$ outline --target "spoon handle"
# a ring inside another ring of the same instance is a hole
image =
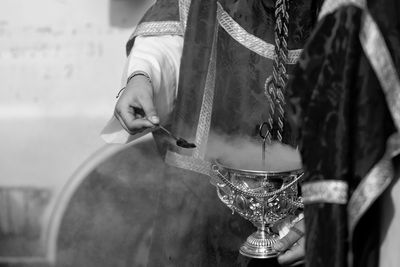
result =
[[[179,138],[178,138],[165,128],[163,126],[159,125],[156,126],[158,127],[174,139],[177,140],[179,140]]]
[[[180,139],[178,138],[174,135],[168,130],[161,125],[159,124],[155,124],[150,120],[146,117],[146,121],[147,120],[151,123],[156,127],[160,129],[165,132],[165,133],[171,137],[176,140]]]

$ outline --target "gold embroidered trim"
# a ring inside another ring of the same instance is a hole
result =
[[[382,158],[369,172],[363,179],[354,192],[349,202],[348,208],[350,233],[353,231],[356,224],[372,204],[382,193],[392,181],[394,173],[392,162],[392,158],[400,154],[400,81],[389,51],[382,35],[376,23],[369,12],[365,10],[363,17],[360,35],[360,40],[363,50],[369,61],[379,81],[383,91],[391,114],[398,132],[390,137],[388,140],[385,154]]]
[[[352,233],[356,225],[360,219],[372,204],[382,193],[387,187],[393,179],[394,171],[392,162],[392,158],[400,154],[400,133],[394,134],[388,139],[386,151],[382,158],[368,173],[354,191],[349,201],[348,210],[348,217],[350,233]]]
[[[362,26],[360,34],[360,41],[364,51],[371,64],[383,90],[384,91],[387,103],[395,124],[398,131],[400,131],[400,81],[389,51],[382,35],[376,23],[367,11],[364,13]]]
[[[348,185],[346,182],[337,180],[325,180],[323,181],[319,181],[306,183],[302,185],[302,195],[304,204],[318,203],[347,204],[348,196]]]
[[[343,6],[348,5],[354,5],[364,9],[365,5],[365,0],[326,0],[323,4],[321,8],[321,10],[318,16],[318,20],[322,19],[322,18],[328,14],[332,13],[337,9]]]
[[[177,21],[159,21],[155,22],[143,22],[138,25],[135,30],[130,39],[131,39],[137,36],[144,36],[165,35],[182,35],[183,37],[183,31],[181,23]]]
[[[192,171],[203,174],[209,176],[210,176],[212,172],[211,169],[211,163],[208,162],[201,159],[196,158],[189,156],[179,154],[175,152],[169,151],[168,150],[165,159],[165,161],[168,165]]]
[[[215,85],[216,62],[217,50],[216,46],[217,46],[218,27],[215,27],[209,66],[208,67],[208,72],[206,78],[205,86],[204,90],[202,103],[200,111],[198,124],[196,132],[196,136],[195,141],[196,147],[193,152],[193,157],[198,158],[204,159],[206,151],[207,143],[210,129],[211,119],[213,104]]]
[[[186,28],[187,20],[190,7],[191,3],[191,0],[179,0],[179,9],[180,19],[182,26],[183,30],[187,29]]]
[[[217,4],[217,19],[221,27],[234,39],[242,45],[252,51],[263,57],[271,59],[275,59],[275,45],[268,43],[257,37],[249,33],[236,22],[223,8],[219,2]],[[287,64],[296,64],[300,56],[302,49],[296,49],[294,50],[289,50],[288,55]]]

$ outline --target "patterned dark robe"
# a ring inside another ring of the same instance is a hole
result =
[[[377,1],[371,0],[367,3],[363,1],[326,1],[321,10],[318,23],[306,46],[291,85],[290,95],[293,121],[301,125],[300,135],[303,161],[307,179],[302,186],[305,208],[305,214],[307,238],[306,266],[318,267],[371,266],[378,266],[379,259],[380,199],[383,192],[394,181],[397,156],[400,151],[400,84],[398,76],[400,69],[400,34],[399,21],[400,4],[394,0]]]
[[[257,138],[256,125],[268,120],[269,106],[263,86],[272,73],[274,53],[275,0],[203,0],[199,1],[179,0],[159,0],[146,14],[127,44],[127,53],[132,48],[136,36],[149,36],[170,34],[184,36],[184,46],[181,64],[178,94],[170,127],[175,134],[196,143],[197,148],[193,150],[180,149],[172,144],[166,147],[165,160],[171,168],[167,170],[164,178],[160,181],[162,190],[156,213],[153,235],[150,244],[149,266],[245,266],[248,261],[238,255],[238,247],[254,229],[250,223],[232,214],[229,209],[220,202],[213,187],[209,181],[210,163],[206,161],[210,133],[215,132],[226,134],[244,135]],[[298,0],[289,2],[288,72],[291,73],[314,23],[321,1],[307,0]],[[286,143],[291,143],[290,133],[283,137]]]

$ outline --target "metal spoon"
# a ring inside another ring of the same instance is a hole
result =
[[[169,136],[176,140],[176,145],[183,148],[189,149],[196,148],[196,145],[193,143],[191,143],[186,140],[182,138],[179,138],[174,135],[168,130],[162,126],[158,124],[155,124],[148,119],[146,118],[149,122],[150,122],[155,126],[162,130]]]

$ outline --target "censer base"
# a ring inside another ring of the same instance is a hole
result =
[[[252,258],[263,259],[277,257],[279,253],[273,248],[273,244],[276,243],[279,238],[277,235],[273,235],[269,234],[265,231],[259,229],[258,231],[249,236],[245,242],[240,248],[240,254],[244,255],[244,256]]]

